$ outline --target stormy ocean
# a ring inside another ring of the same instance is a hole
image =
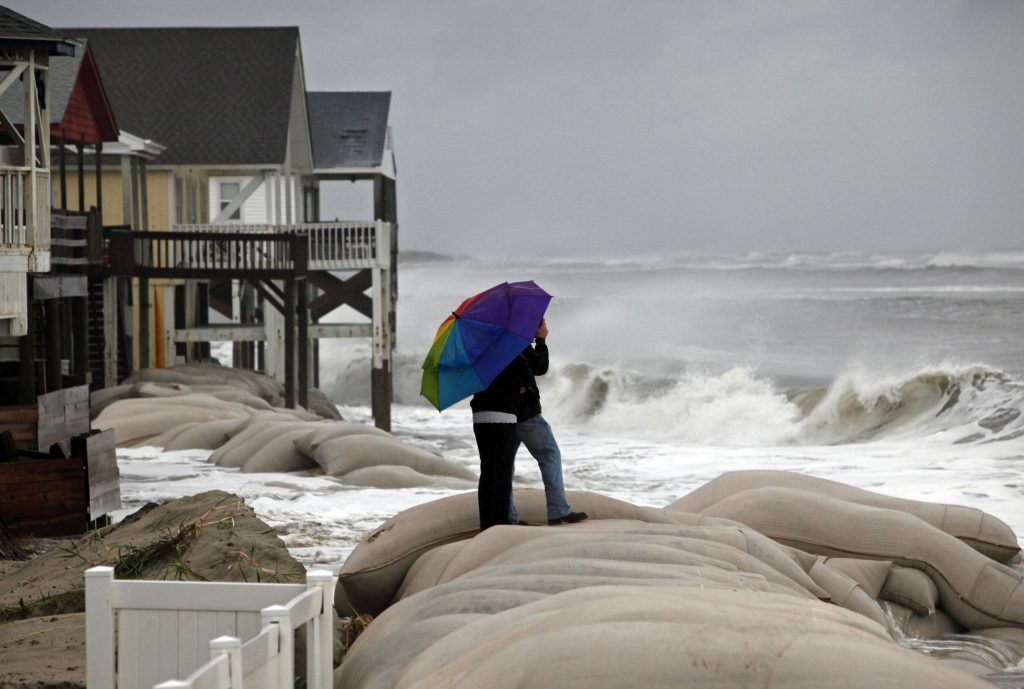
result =
[[[402,258],[400,273],[393,429],[399,437],[475,469],[477,461],[468,402],[439,413],[419,397],[420,364],[440,321],[467,296],[505,280],[534,280],[555,296],[548,311],[552,371],[540,380],[544,411],[562,447],[566,488],[596,491],[640,504],[663,506],[727,470],[766,468],[804,472],[898,497],[975,506],[993,514],[1024,534],[1024,252],[977,254],[749,254],[730,256],[664,256],[634,259],[482,259],[413,254]],[[336,569],[363,535],[402,509],[452,493],[441,489],[382,490],[345,486],[331,478],[294,474],[242,474],[205,463],[207,452],[162,453],[153,448],[119,450],[126,514],[149,500],[181,496],[216,487],[237,493],[276,526],[298,559]],[[336,342],[323,346],[320,387],[336,401],[346,419],[370,421],[368,347]],[[517,486],[541,487],[540,474],[523,448],[517,464]]]

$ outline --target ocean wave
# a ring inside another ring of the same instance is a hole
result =
[[[944,444],[1007,441],[1024,437],[1024,384],[987,366],[937,366],[886,377],[869,370],[852,367],[827,385],[784,390],[775,382],[741,366],[722,371],[686,370],[671,378],[655,378],[608,368],[573,365],[554,370],[544,383],[545,414],[562,421],[587,425],[599,430],[699,444],[753,446],[776,445],[826,445],[927,437]]]
[[[738,366],[716,370],[679,363],[671,371],[659,373],[642,372],[622,367],[572,363],[552,366],[551,372],[539,379],[546,417],[557,423],[572,423],[596,432],[707,445],[761,446],[850,444],[884,440],[926,439],[943,444],[1000,442],[1024,438],[1024,382],[986,365],[937,364],[899,373],[883,374],[874,369],[852,365],[828,384],[785,385],[748,367]],[[370,403],[369,347],[349,346],[342,352],[325,352],[321,359],[323,388],[337,404],[366,405]],[[427,405],[420,395],[421,358],[399,353],[394,357],[393,400],[400,405]]]

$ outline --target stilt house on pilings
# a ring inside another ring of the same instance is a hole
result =
[[[78,156],[78,179],[81,184],[85,147],[117,139],[117,127],[89,51],[35,21],[0,6],[0,537],[21,533],[41,534],[79,532],[106,519],[111,511],[120,507],[119,480],[112,432],[91,432],[89,418],[89,276],[101,266],[101,225],[96,209],[71,211],[67,202],[67,163],[69,146]],[[59,161],[59,176],[54,180],[52,162]],[[61,203],[55,206],[51,199],[59,190]]]
[[[66,29],[69,34],[84,36],[96,54],[101,74],[122,129],[155,141],[166,147],[135,172],[141,181],[143,214],[108,213],[109,281],[128,283],[133,313],[125,339],[130,340],[131,368],[164,367],[210,356],[210,342],[232,341],[233,365],[264,371],[284,384],[289,404],[305,404],[309,382],[317,380],[316,345],[323,338],[366,337],[372,346],[373,413],[378,426],[390,428],[391,358],[394,342],[397,228],[394,163],[387,123],[388,94],[346,94],[357,98],[340,110],[310,107],[320,94],[306,93],[299,35],[296,27],[214,28]],[[371,179],[374,187],[374,218],[320,223],[320,179]],[[325,315],[346,304],[368,320],[354,323],[324,323]],[[104,166],[103,175],[127,175],[127,169]],[[325,132],[326,138],[313,137],[313,129]]]

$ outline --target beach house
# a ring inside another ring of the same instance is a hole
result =
[[[231,341],[234,365],[263,370],[290,388],[317,379],[316,341],[328,337],[363,337],[371,340],[374,415],[379,425],[389,426],[395,303],[397,235],[394,156],[387,119],[390,94],[316,94],[311,100],[306,91],[299,34],[296,27],[65,29],[68,34],[84,38],[93,52],[122,131],[165,147],[147,158],[101,162],[108,199],[95,197],[92,169],[83,170],[85,205],[102,204],[105,225],[134,232],[131,239],[118,235],[110,249],[129,241],[141,242],[130,266],[112,258],[107,292],[119,290],[131,304],[125,326],[132,369],[169,366],[210,356],[210,342]],[[320,180],[373,180],[374,218],[344,222],[320,223]],[[282,236],[299,232],[305,237],[307,269],[279,274],[259,262],[268,257],[267,235]],[[152,242],[185,242],[185,233],[202,235],[203,250],[226,261],[194,263],[200,251],[194,244],[188,254],[155,266]],[[243,235],[264,235],[247,249],[238,244],[232,250],[254,259],[245,265],[228,265],[226,244],[242,241]],[[324,323],[325,315],[345,304],[365,319],[349,323]],[[108,191],[132,188],[118,204]],[[123,184],[128,175],[137,180],[135,186]],[[144,232],[172,232],[150,238]]]

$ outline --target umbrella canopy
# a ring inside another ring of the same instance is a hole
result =
[[[500,284],[465,300],[439,327],[423,365],[421,394],[441,410],[487,387],[495,377],[531,343],[552,297],[532,281]]]

